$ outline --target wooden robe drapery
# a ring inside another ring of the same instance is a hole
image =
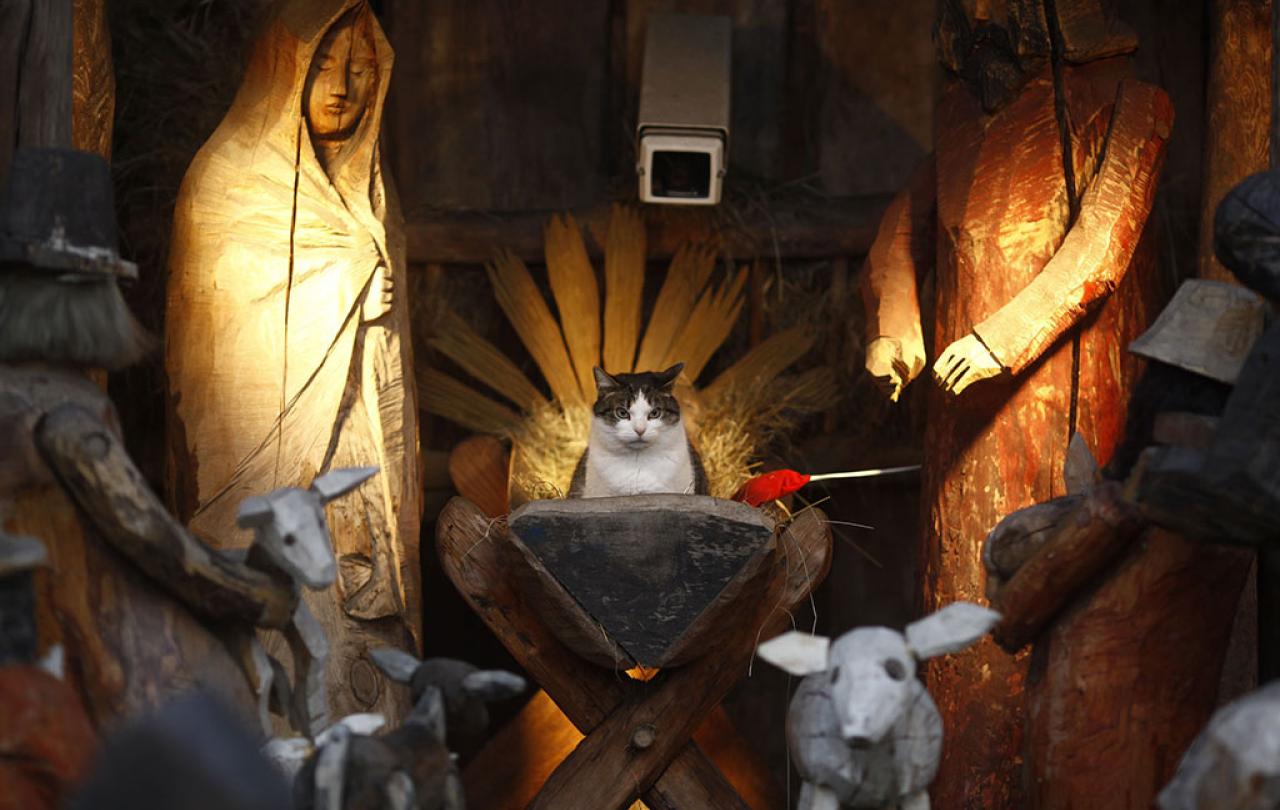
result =
[[[166,358],[170,398],[168,433],[170,480],[178,512],[198,535],[216,547],[247,546],[249,535],[235,527],[235,512],[242,499],[282,486],[306,487],[316,475],[337,467],[376,465],[382,472],[351,497],[327,507],[340,572],[330,591],[306,595],[332,646],[326,676],[333,715],[375,710],[397,720],[407,707],[407,695],[386,681],[364,658],[369,645],[415,646],[419,635],[418,540],[420,509],[417,430],[401,222],[393,188],[384,171],[377,137],[394,55],[375,18],[361,0],[290,1],[285,4],[254,48],[241,88],[225,119],[195,158],[184,179],[176,209],[168,291]],[[361,118],[337,156],[322,166],[307,127],[305,90],[314,55],[329,28],[352,14],[372,42],[378,75]],[[382,298],[382,276],[389,275],[395,292],[389,311],[369,318],[370,300]]]

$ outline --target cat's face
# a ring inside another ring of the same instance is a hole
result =
[[[593,407],[596,435],[614,449],[643,450],[649,447],[662,445],[668,440],[681,434],[681,417],[679,405],[672,393],[674,383],[683,367],[682,363],[661,372],[610,375],[598,368],[594,370],[597,387],[597,399]]]

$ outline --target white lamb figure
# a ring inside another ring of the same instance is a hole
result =
[[[791,673],[805,676],[791,702],[787,722],[789,748],[803,782],[798,810],[834,810],[839,807],[929,810],[927,788],[938,770],[943,734],[941,719],[934,702],[916,675],[918,661],[962,650],[985,635],[1001,619],[999,613],[969,602],[957,602],[907,626],[904,634],[883,627],[857,628],[834,640],[793,631],[762,644],[757,651],[763,659]]]

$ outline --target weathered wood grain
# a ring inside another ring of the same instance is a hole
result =
[[[648,227],[647,250],[650,259],[666,259],[691,238],[704,238],[708,228],[717,247],[726,255],[795,258],[863,255],[869,247],[880,215],[889,199],[879,194],[862,197],[785,199],[743,212],[741,221],[725,217],[722,212],[690,214],[682,210],[676,213],[666,206],[647,206],[641,210]],[[406,222],[409,261],[414,264],[481,264],[491,259],[499,248],[510,250],[524,261],[541,262],[544,256],[543,229],[552,210],[507,213],[433,210],[408,214]],[[603,254],[611,208],[606,204],[589,204],[572,208],[573,217],[586,228],[590,238],[586,240],[587,253],[598,260]]]
[[[396,177],[403,191],[405,211],[414,212],[426,207],[484,211],[557,210],[601,200],[605,181],[602,141],[606,127],[621,126],[620,122],[604,121],[609,4],[586,0],[570,0],[551,9],[539,4],[514,4],[497,0],[392,0],[383,12],[396,54],[396,68],[387,122]]]
[[[1209,4],[1210,34],[1203,169],[1204,175],[1199,233],[1198,274],[1201,278],[1232,282],[1234,277],[1217,261],[1213,251],[1213,221],[1217,206],[1229,189],[1249,175],[1268,168],[1272,98],[1271,77],[1271,29],[1272,3],[1268,0],[1214,0]]]
[[[752,586],[748,585],[768,559],[775,533],[759,511],[743,505],[702,496],[650,495],[622,498],[600,498],[532,502],[513,512],[509,521],[511,531],[539,565],[544,567],[542,592],[563,587],[571,597],[546,604],[573,607],[573,615],[558,618],[575,629],[572,639],[590,638],[603,632],[625,657],[625,667],[669,668],[707,651],[708,636],[716,636]],[[617,658],[590,647],[598,664],[617,667]],[[562,623],[550,621],[546,610],[538,611],[552,627]]]
[[[1124,550],[1141,529],[1142,524],[1137,510],[1121,498],[1119,484],[1107,483],[1095,487],[1077,503],[1040,547],[999,591],[992,605],[1003,617],[993,632],[994,640],[1008,652],[1015,653],[1034,640],[1057,613],[1077,596],[1079,589],[1096,577]]]
[[[123,445],[100,419],[80,406],[68,404],[46,414],[37,427],[37,442],[42,455],[65,489],[103,537],[168,592],[197,613],[215,621],[232,620],[265,627],[282,627],[288,623],[299,600],[292,583],[230,560],[195,539],[169,515],[128,456]]]
[[[515,584],[502,536],[493,532],[491,522],[474,506],[461,499],[453,499],[440,516],[438,546],[444,568],[464,598],[580,730],[588,731],[597,725],[627,697],[628,682],[602,668],[586,666],[533,617],[525,596]],[[786,582],[784,594],[759,633],[762,640],[780,632],[789,620],[784,606],[800,602],[825,576],[830,563],[830,533],[819,513],[812,509],[799,517],[782,537],[781,548],[785,562]],[[655,809],[694,806],[675,802],[677,797],[701,796],[715,788],[711,785],[696,787],[687,781],[707,772],[705,766],[695,763],[681,764],[687,757],[702,756],[695,747],[687,745],[645,796],[645,802]],[[632,684],[632,689],[648,689],[647,685]]]
[[[1052,624],[1034,650],[1030,675],[1026,756],[1030,775],[1028,806],[1050,810],[1090,807],[1145,810],[1172,775],[1179,757],[1215,708],[1221,669],[1247,564],[1241,565],[1240,550],[1209,547],[1154,529],[1135,542],[1097,587],[1082,593]]]

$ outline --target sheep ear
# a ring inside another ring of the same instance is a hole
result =
[[[796,631],[791,631],[761,644],[756,651],[762,659],[794,675],[806,675],[827,669],[830,638]]]
[[[422,661],[410,654],[398,649],[387,647],[370,650],[367,657],[385,674],[394,681],[400,683],[409,684]]]
[[[375,466],[367,467],[352,467],[333,470],[315,479],[311,485],[311,490],[319,496],[322,502],[327,503],[353,490],[378,472],[379,468]]]
[[[237,526],[243,529],[251,529],[266,525],[272,519],[273,511],[269,500],[262,496],[252,496],[239,503],[236,520]]]
[[[517,675],[500,670],[487,670],[470,673],[462,681],[462,688],[467,695],[487,703],[513,697],[524,692],[527,687],[525,680]]]
[[[1001,620],[1001,614],[971,602],[956,602],[922,619],[908,625],[905,632],[907,642],[917,659],[923,660],[945,654],[959,652],[979,640]]]

